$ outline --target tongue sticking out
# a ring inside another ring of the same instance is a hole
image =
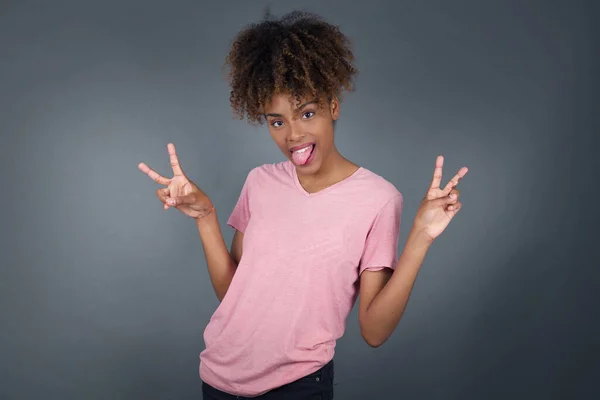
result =
[[[293,152],[292,157],[295,164],[299,165],[303,165],[306,163],[312,152],[314,145],[311,145],[300,150],[296,151]]]

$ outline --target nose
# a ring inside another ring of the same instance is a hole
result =
[[[287,140],[290,142],[296,142],[300,141],[304,138],[305,134],[303,131],[299,121],[297,119],[293,119],[290,124],[290,128],[288,131]]]

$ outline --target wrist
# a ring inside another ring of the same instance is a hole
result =
[[[423,247],[428,248],[434,241],[434,239],[422,229],[419,229],[413,226],[412,230],[410,232],[407,240],[407,244],[409,243],[413,245],[421,248]]]
[[[216,210],[215,211],[215,206],[211,204],[209,207],[207,207],[200,211],[198,216],[194,217],[193,217],[197,224],[204,220],[208,217],[214,214],[215,214]]]

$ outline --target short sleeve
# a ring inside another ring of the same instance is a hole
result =
[[[240,195],[236,204],[226,224],[242,233],[244,233],[249,222],[251,214],[250,209],[249,192],[251,184],[252,170],[248,175],[242,188]]]
[[[360,264],[359,275],[365,270],[380,270],[386,268],[395,269],[398,258],[398,243],[403,202],[403,196],[399,193],[387,202],[377,215],[367,236]]]

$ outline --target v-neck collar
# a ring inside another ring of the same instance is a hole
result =
[[[308,192],[302,185],[299,180],[297,173],[296,167],[292,163],[288,161],[288,165],[292,170],[292,175],[294,182],[295,186],[302,195],[309,197],[314,197],[325,193],[347,182],[355,177],[365,169],[359,166],[358,169],[349,176],[325,188],[313,193]]]

